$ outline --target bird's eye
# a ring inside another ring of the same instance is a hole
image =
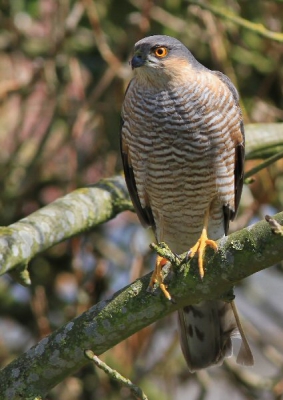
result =
[[[159,58],[164,58],[168,53],[168,49],[165,47],[157,47],[154,51],[155,56],[157,56]]]

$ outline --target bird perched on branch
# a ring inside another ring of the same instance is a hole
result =
[[[131,64],[134,74],[126,92],[122,110],[121,149],[126,181],[135,209],[143,225],[152,227],[158,242],[164,241],[174,253],[180,254],[189,250],[189,256],[198,256],[199,272],[201,279],[204,275],[203,255],[207,245],[217,251],[216,240],[227,234],[230,220],[234,219],[240,200],[243,182],[244,148],[244,130],[237,91],[227,76],[219,72],[211,71],[200,64],[180,41],[169,36],[155,35],[143,39],[136,43]],[[228,303],[218,300],[211,300],[188,306],[179,311],[179,320],[181,347],[190,370],[194,371],[216,364],[221,364],[224,358],[232,354],[231,336],[239,330],[242,338],[242,344],[237,360],[240,364],[253,365],[253,357],[241,326],[234,303]],[[161,270],[166,261],[158,256],[151,284],[158,281],[167,299],[172,298],[162,282]]]

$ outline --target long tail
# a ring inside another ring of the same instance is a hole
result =
[[[205,301],[195,305],[188,306],[178,311],[181,347],[189,368],[191,372],[214,365],[221,365],[224,359],[232,355],[232,344],[231,337],[240,333],[242,340],[241,347],[237,359],[237,363],[247,366],[250,366],[254,364],[253,356],[246,338],[244,334],[234,302],[230,303],[218,301]]]

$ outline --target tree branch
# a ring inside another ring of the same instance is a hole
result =
[[[7,227],[0,227],[0,275],[5,273],[16,267],[26,266],[30,259],[40,252],[56,244],[73,236],[88,230],[115,217],[119,213],[126,210],[133,210],[132,205],[122,176],[118,176],[113,178],[101,181],[95,185],[73,191],[73,192],[55,201],[49,205],[33,213],[27,217]]]
[[[128,379],[123,376],[117,371],[111,368],[105,363],[100,360],[91,350],[85,350],[85,355],[89,360],[93,361],[96,366],[102,370],[111,377],[111,379],[115,380],[116,381],[120,384],[130,389],[133,395],[139,400],[148,400],[148,398],[139,387],[135,385]]]
[[[254,273],[277,263],[283,259],[283,236],[273,232],[268,222],[263,221],[237,232],[219,241],[219,249],[216,254],[211,250],[207,251],[205,259],[206,273],[202,282],[198,275],[197,262],[194,258],[185,267],[183,271],[179,269],[171,273],[170,292],[176,303],[169,302],[158,290],[158,297],[147,292],[150,277],[150,273],[116,293],[109,300],[100,302],[81,315],[51,334],[6,367],[0,374],[0,399],[10,400],[21,399],[33,399],[37,396],[45,396],[48,391],[66,377],[82,367],[87,361],[84,355],[84,349],[92,349],[95,354],[99,355],[134,333],[183,306],[201,301],[206,299],[219,298],[230,290],[232,286],[242,279]],[[283,225],[283,212],[273,217],[279,224]]]
[[[254,123],[245,125],[246,143],[246,160],[256,159],[267,158],[272,156],[283,150],[283,123]]]
[[[283,151],[281,151],[270,157],[264,161],[247,172],[245,174],[244,178],[245,180],[250,178],[258,172],[266,168],[274,163],[279,160],[283,158]]]

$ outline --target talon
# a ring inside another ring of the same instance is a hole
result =
[[[172,298],[168,290],[167,291],[167,286],[162,283],[159,283],[159,286],[166,298],[170,301],[172,301]]]
[[[160,288],[165,296],[169,301],[172,301],[172,298],[168,290],[167,291],[167,286],[163,283],[163,279],[161,271],[168,261],[167,259],[160,256],[157,256],[156,262],[155,269],[151,277],[149,285],[152,289],[155,283],[158,283]]]
[[[181,258],[179,254],[178,256],[178,254],[174,252],[175,253],[173,253],[175,257],[177,260],[181,261]]]
[[[216,242],[214,240],[208,239],[207,234],[208,217],[208,213],[206,213],[204,221],[204,226],[200,237],[194,246],[188,251],[187,256],[191,258],[195,256],[195,254],[198,254],[198,261],[199,273],[202,280],[204,276],[203,258],[206,246],[212,247],[216,252],[218,250],[218,246]]]
[[[191,248],[187,253],[185,258],[186,264],[189,260],[190,257],[191,259],[191,252],[192,254]]]

